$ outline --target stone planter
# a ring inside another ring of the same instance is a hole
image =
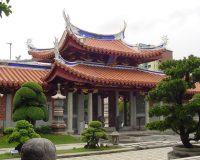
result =
[[[182,145],[175,145],[177,146],[173,146],[173,151],[172,151],[168,153],[168,160],[179,158],[189,157],[196,156],[200,155],[200,146],[193,145],[193,148],[186,148]]]

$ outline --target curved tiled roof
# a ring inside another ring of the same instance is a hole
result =
[[[42,78],[46,76],[49,71],[49,70],[44,69],[40,69],[26,68],[4,66],[0,66],[0,85],[3,86],[18,87],[22,85],[24,83],[28,81],[31,81],[36,82],[42,85],[43,85],[44,82],[43,82]]]
[[[83,64],[69,65],[63,63],[58,61],[55,61],[54,65],[54,69],[57,67],[64,70],[67,73],[79,79],[88,83],[95,84],[104,85],[108,85],[121,86],[121,85],[125,86],[146,87],[151,87],[149,88],[155,87],[155,86],[160,80],[164,78],[164,75],[149,72],[135,68],[120,68],[114,67],[96,66]],[[49,72],[46,78],[46,79],[50,76],[51,76]]]
[[[163,74],[144,70],[133,67],[123,67],[119,66],[111,67],[101,65],[87,64],[76,63],[66,64],[66,62],[56,60],[53,67],[52,67],[51,71],[46,68],[34,68],[7,66],[6,65],[0,66],[0,86],[9,87],[19,87],[24,83],[28,81],[33,81],[43,85],[47,84],[45,81],[46,79],[48,84],[48,78],[54,74],[57,72],[51,72],[55,69],[60,69],[64,71],[62,75],[69,75],[69,78],[75,77],[75,82],[80,82],[89,83],[95,85],[112,86],[131,87],[144,87],[151,88],[155,87],[157,83],[165,77]],[[198,82],[195,89],[188,90],[188,93],[191,94],[200,93],[200,85]]]
[[[63,48],[68,45],[67,41],[70,39],[74,40],[82,49],[91,52],[93,52],[101,54],[109,54],[126,57],[132,58],[136,58],[145,59],[152,58],[155,60],[161,58],[157,56],[161,56],[166,50],[164,47],[164,43],[158,46],[154,46],[146,47],[149,45],[145,45],[145,47],[144,47],[140,45],[131,46],[127,44],[122,40],[124,39],[102,39],[87,37],[82,37],[78,36],[74,33],[67,30],[65,30],[59,43],[59,52]],[[39,60],[40,59],[53,59],[54,57],[54,50],[53,48],[47,49],[38,49],[29,45],[29,54],[34,58]],[[59,53],[62,54],[62,53],[63,52]]]

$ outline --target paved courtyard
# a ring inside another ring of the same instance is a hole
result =
[[[161,148],[151,149],[141,150],[125,152],[109,154],[99,155],[88,156],[80,157],[76,157],[70,158],[58,159],[61,160],[167,160],[167,153],[173,149],[171,147],[167,147],[165,148]]]

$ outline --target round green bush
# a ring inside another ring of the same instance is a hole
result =
[[[35,96],[37,96],[35,91],[27,87],[22,87],[17,91],[17,95],[18,93],[22,98],[23,99],[33,99],[37,97]]]
[[[16,148],[20,151],[23,144],[28,140],[32,138],[38,138],[41,136],[35,132],[33,128],[33,125],[28,122],[29,121],[23,120],[19,120],[21,121],[17,121],[16,126],[12,128],[6,128],[4,131],[4,132],[8,137],[8,143],[14,143],[14,142],[18,143],[17,147]]]
[[[87,144],[83,147],[88,148],[94,148],[98,147],[99,140],[100,138],[103,139],[107,139],[107,135],[105,130],[102,126],[102,123],[98,121],[92,121],[91,123],[90,121],[88,128],[85,129],[81,134],[81,140],[85,142],[87,142]]]
[[[44,106],[40,108],[42,109],[44,113],[44,117],[43,119],[46,123],[48,121],[49,117],[49,113],[47,109],[48,108]]]
[[[37,83],[33,82],[27,82],[23,84],[22,87],[27,87],[33,90],[38,93],[39,93],[43,92],[43,88]]]
[[[44,93],[40,92],[42,93],[37,94],[37,100],[39,104],[45,104],[47,101],[47,99]]]
[[[27,113],[26,112],[27,108],[26,107],[22,107],[17,109],[13,112],[13,113],[12,117],[13,121],[23,120],[27,119]]]
[[[12,119],[13,117],[13,121],[24,120],[26,120],[30,122],[34,125],[35,125],[36,120],[41,120],[48,121],[48,114],[47,105],[46,107],[47,100],[42,88],[40,85],[34,82],[28,82],[24,84],[23,84],[21,88],[17,91],[14,97],[14,103],[13,101],[14,107],[13,114]]]
[[[40,107],[36,107],[32,106],[31,107],[27,107],[27,109],[26,113],[28,118],[30,119],[34,119],[41,120],[45,118],[45,116],[43,111]]]

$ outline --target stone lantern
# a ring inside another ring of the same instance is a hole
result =
[[[54,100],[53,118],[52,127],[52,131],[55,133],[64,133],[66,128],[66,125],[63,119],[63,111],[64,99],[66,99],[66,96],[63,96],[61,93],[60,89],[60,85],[58,82],[58,87],[57,94],[53,96],[52,95],[52,99]]]
[[[118,145],[119,143],[119,132],[115,131],[113,131],[110,135],[111,139],[111,143],[114,145]]]

